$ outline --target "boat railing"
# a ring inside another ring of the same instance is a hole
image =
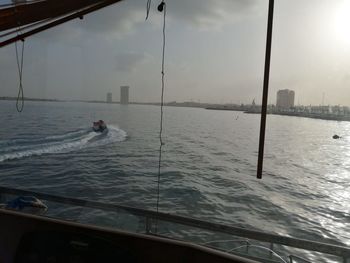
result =
[[[286,259],[291,263],[297,262],[306,263],[311,261],[300,256],[292,254],[288,254],[288,259],[279,258],[279,255],[274,252],[276,247],[287,247],[293,250],[298,249],[335,256],[337,262],[350,263],[350,248],[336,245],[295,238],[273,234],[216,223],[201,220],[177,215],[121,205],[105,203],[55,195],[5,187],[0,187],[0,194],[4,195],[23,196],[34,196],[42,200],[62,204],[113,212],[118,212],[122,211],[141,218],[144,220],[144,233],[152,235],[162,235],[157,232],[157,227],[160,222],[170,223],[194,228],[232,236],[237,238],[229,241],[236,241],[237,247],[227,250],[221,248],[214,243],[221,243],[215,240],[202,243],[201,245],[207,246],[226,251],[227,252],[269,263],[276,262],[287,262]],[[267,250],[268,257],[261,258],[248,252],[253,248]],[[258,245],[253,244],[253,241],[266,243],[266,246]]]
[[[308,260],[298,256],[294,255],[290,255],[289,258],[291,263],[295,262],[304,263],[312,263],[312,262]]]

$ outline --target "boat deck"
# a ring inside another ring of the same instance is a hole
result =
[[[120,205],[104,203],[73,198],[3,187],[0,187],[0,192],[2,196],[34,196],[40,199],[59,205],[67,205],[105,211],[108,211],[135,217],[138,223],[137,231],[131,230],[140,234],[180,242],[184,241],[199,245],[203,247],[242,257],[260,262],[272,263],[275,262],[329,262],[329,261],[346,263],[350,262],[350,248],[324,243],[273,234],[204,221],[197,219],[185,217]],[[129,232],[130,229],[124,229]]]

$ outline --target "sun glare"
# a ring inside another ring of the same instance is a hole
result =
[[[334,26],[334,30],[336,37],[337,41],[341,42],[344,44],[349,44],[350,46],[350,0],[343,0],[339,5],[336,12],[335,13]]]

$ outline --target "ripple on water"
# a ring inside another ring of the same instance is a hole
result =
[[[232,113],[199,109],[167,107],[166,114],[171,121],[165,121],[164,140],[160,185],[160,205],[161,211],[259,230],[315,240],[331,238],[333,243],[349,244],[350,186],[350,157],[349,137],[339,141],[330,140],[335,130],[350,131],[350,124],[269,115],[266,143],[266,153],[263,180],[256,180],[257,149],[259,128],[257,116],[241,114],[238,121],[232,121]],[[123,108],[119,105],[76,103],[50,103],[28,102],[25,112],[19,116],[14,116],[6,102],[0,102],[0,116],[7,120],[7,124],[12,133],[0,131],[0,164],[1,174],[0,181],[3,185],[104,202],[124,204],[155,210],[157,188],[159,136],[158,108],[151,106],[129,105]],[[76,215],[87,222],[99,221],[112,226],[118,224],[119,217],[112,213],[86,212],[74,208],[63,211],[52,208],[56,216],[72,217]],[[92,116],[97,116],[110,124],[111,131],[106,137],[98,138],[88,130]],[[119,227],[133,227],[127,224]],[[120,219],[129,219],[120,215]]]

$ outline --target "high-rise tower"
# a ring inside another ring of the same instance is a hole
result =
[[[279,108],[284,109],[288,109],[292,107],[294,107],[295,92],[291,90],[285,89],[283,90],[279,90],[277,93],[277,98],[276,107]]]
[[[123,104],[128,104],[129,102],[129,86],[121,86],[120,89],[120,103]]]
[[[107,103],[112,103],[112,93],[107,93],[106,100]]]

